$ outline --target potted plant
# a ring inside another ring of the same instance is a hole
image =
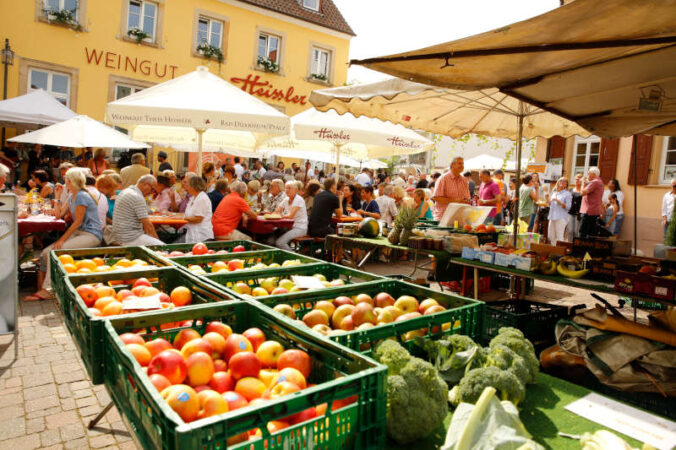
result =
[[[257,60],[257,64],[263,68],[266,72],[278,72],[279,68],[279,65],[274,61],[268,58],[259,56]]]
[[[310,76],[311,79],[316,80],[327,82],[328,78],[325,74],[313,73]]]
[[[150,38],[150,34],[147,33],[141,29],[137,27],[132,27],[127,31],[127,35],[131,38],[135,39],[139,44],[143,41],[149,38]]]
[[[220,48],[209,44],[205,42],[198,44],[196,49],[198,53],[199,53],[208,59],[214,58],[218,60],[220,64],[223,60],[223,54]]]

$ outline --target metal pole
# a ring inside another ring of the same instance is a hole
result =
[[[196,130],[198,134],[198,152],[197,171],[197,175],[200,176],[202,175],[202,170],[203,148],[202,150],[203,142],[203,134],[205,130],[206,129],[199,128],[201,129],[196,129]]]
[[[518,107],[517,124],[517,150],[516,173],[516,178],[515,187],[517,196],[518,198],[519,193],[521,173],[522,145],[523,122],[525,113],[524,109],[524,105],[522,101],[519,101]],[[514,206],[513,234],[514,248],[516,248],[519,228],[518,229],[519,213],[519,202],[517,201]]]
[[[5,38],[5,45],[4,49],[5,53],[5,57],[3,62],[4,68],[3,93],[3,100],[7,99],[7,89],[8,67],[8,54],[10,50],[9,39]],[[4,149],[5,145],[5,141],[6,133],[5,127],[3,125],[1,132],[0,145],[0,149]]]
[[[637,207],[637,149],[637,140],[635,135],[633,138],[633,151],[634,179],[634,239],[633,252],[635,256],[637,252],[637,218],[638,214]]]

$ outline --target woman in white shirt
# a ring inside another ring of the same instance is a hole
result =
[[[203,178],[199,177],[191,177],[186,188],[191,197],[186,207],[184,219],[189,222],[185,226],[186,232],[185,236],[180,240],[183,242],[192,243],[203,242],[214,238],[212,222],[212,205],[210,200],[205,191],[207,186]]]
[[[554,246],[559,241],[565,241],[565,232],[568,221],[568,211],[572,204],[572,195],[568,190],[568,180],[565,178],[560,178],[557,182],[555,187],[550,196],[550,206],[548,218],[549,223],[548,228],[548,239]]]
[[[617,179],[613,179],[608,182],[607,189],[603,192],[602,202],[605,208],[605,222],[609,228],[613,235],[619,235],[624,217],[623,205],[624,195],[620,188],[619,182]],[[617,201],[617,205],[614,207],[610,207],[610,194],[615,194]],[[611,221],[612,217],[612,224],[608,225]]]
[[[294,181],[288,181],[285,185],[285,191],[286,197],[278,208],[277,213],[282,214],[283,218],[288,219],[294,219],[293,227],[278,238],[275,242],[276,246],[284,250],[291,251],[292,249],[288,244],[292,239],[303,236],[307,234],[308,219],[306,207],[304,199],[298,193],[298,184]]]

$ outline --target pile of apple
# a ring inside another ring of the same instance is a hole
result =
[[[207,324],[203,335],[191,328],[183,329],[176,334],[172,342],[159,338],[146,342],[139,334],[129,333],[119,335],[127,349],[144,369],[151,382],[171,408],[186,422],[190,422],[245,407],[263,404],[267,401],[297,392],[313,385],[307,382],[311,372],[311,357],[304,351],[297,349],[286,349],[276,340],[267,340],[264,332],[258,328],[249,328],[241,334],[233,333],[231,327],[219,321],[212,321]],[[323,404],[267,424],[268,431],[273,432],[324,414],[327,405]],[[228,445],[259,437],[263,434],[258,428],[236,436],[228,440]],[[350,398],[333,407],[342,407],[357,399]]]
[[[267,264],[260,262],[249,267],[245,267],[245,261],[240,259],[234,259],[227,261],[215,261],[206,263],[210,273],[231,272],[245,270],[253,270],[273,268],[297,266],[302,264],[300,260],[296,259],[292,260],[285,260],[282,264],[276,263]],[[191,264],[187,267],[193,274],[200,275],[205,275],[208,273],[201,264]]]
[[[396,299],[386,292],[382,292],[373,297],[364,293],[352,297],[342,296],[338,297],[333,300],[322,300],[317,302],[312,309],[302,317],[302,322],[313,330],[328,336],[339,335],[351,330],[363,330],[384,324],[403,321],[426,315],[446,311],[445,307],[439,304],[437,300],[430,298],[425,299],[420,302],[414,297],[409,295],[403,295]],[[296,320],[296,310],[289,304],[278,304],[272,309]],[[424,335],[427,330],[417,330],[407,333],[402,337],[406,340]],[[443,328],[450,327],[450,324],[444,324]]]
[[[235,292],[244,296],[259,297],[263,296],[284,294],[288,293],[299,292],[305,290],[295,285],[296,284],[289,278],[284,278],[280,280],[278,277],[269,277],[264,279],[258,280],[258,285],[252,288],[249,283],[241,281],[234,284],[230,289]],[[324,274],[314,274],[313,276],[321,281],[324,287],[336,287],[345,285],[343,279],[335,279],[328,282]]]
[[[71,255],[65,254],[61,254],[58,258],[64,269],[67,273],[87,274],[92,273],[104,273],[112,271],[128,269],[149,268],[154,266],[143,260],[139,259],[130,260],[126,258],[122,258],[116,261],[112,264],[106,264],[105,260],[100,257],[96,257],[89,259],[85,259],[75,260]]]
[[[191,256],[195,256],[211,254],[216,254],[221,255],[230,253],[226,250],[214,250],[208,249],[206,245],[202,243],[196,243],[193,247],[191,251],[183,252],[175,250],[170,252],[164,251],[156,251],[159,255],[170,258],[176,257]],[[235,253],[242,252],[246,251],[245,246],[239,245],[231,249],[231,252]]]
[[[139,278],[133,282],[131,289],[122,289],[116,292],[113,288],[102,283],[92,284],[82,284],[75,289],[93,316],[111,316],[140,311],[133,309],[124,309],[125,302],[133,301],[141,297],[158,296],[160,303],[160,309],[170,309],[191,304],[192,300],[192,294],[189,288],[182,286],[174,288],[169,295],[152,286],[149,280],[145,278]]]

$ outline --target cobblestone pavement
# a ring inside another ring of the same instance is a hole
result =
[[[40,448],[91,448],[132,449],[136,447],[116,408],[111,409],[93,430],[89,430],[86,425],[110,401],[103,385],[93,386],[90,382],[75,346],[65,326],[55,301],[31,302],[21,302],[19,315],[18,358],[14,357],[15,348],[12,335],[0,336],[0,449],[25,450]],[[591,298],[586,290],[565,288],[550,283],[536,282],[536,287],[530,298],[540,301],[571,305],[584,303],[591,307]],[[410,270],[410,261],[394,264],[371,263],[364,266],[364,270],[379,274],[408,274]],[[494,292],[489,298],[506,298],[504,293]],[[613,304],[617,304],[616,297],[608,296]],[[634,311],[625,307],[624,312],[629,315]],[[414,275],[421,277],[427,273],[420,271]]]

